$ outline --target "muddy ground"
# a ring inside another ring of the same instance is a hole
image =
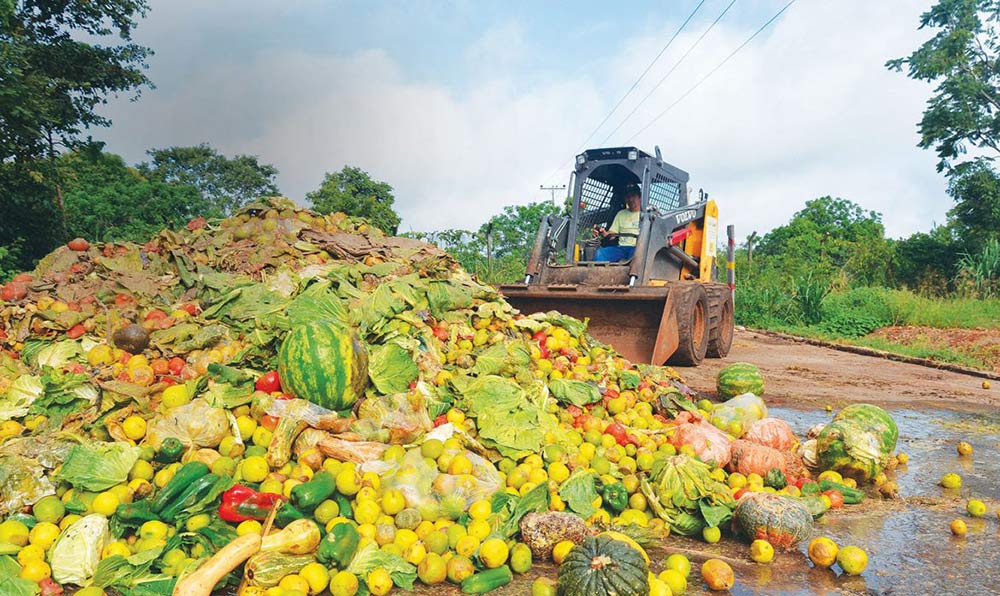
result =
[[[844,352],[778,338],[747,330],[737,330],[729,357],[723,360],[707,359],[698,368],[678,367],[678,371],[692,389],[709,392],[714,391],[716,375],[721,368],[733,362],[744,361],[757,365],[764,375],[766,400],[769,404],[805,407],[830,404],[835,409],[856,401],[901,406],[958,409],[976,409],[1000,406],[1000,382],[994,382],[990,390],[983,390],[981,378],[932,368]]]

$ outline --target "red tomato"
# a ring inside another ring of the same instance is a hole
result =
[[[161,320],[167,318],[167,313],[160,309],[153,309],[147,313],[144,319],[146,321],[156,321]]]
[[[536,332],[531,336],[532,340],[537,342],[544,343],[547,336],[542,330]]]
[[[40,590],[40,596],[57,596],[64,593],[63,588],[53,580],[50,578],[45,578],[37,583]]]
[[[433,328],[432,327],[432,332],[435,337],[441,341],[447,341],[449,338],[449,333],[444,327],[438,326]]]
[[[203,228],[207,225],[207,220],[203,217],[200,216],[196,218],[191,220],[187,223],[187,229],[190,231],[194,231]]]
[[[80,337],[86,333],[85,327],[81,324],[77,324],[70,328],[66,333],[67,337],[71,339],[76,339]]]
[[[27,286],[25,282],[11,281],[3,286],[0,290],[0,299],[7,301],[14,301],[23,300],[27,294]]]
[[[174,385],[178,383],[179,382],[172,377],[166,376],[159,380],[162,383],[169,386]]]
[[[440,414],[434,419],[433,424],[434,427],[437,427],[447,423],[448,422],[446,414]]]
[[[733,495],[734,499],[739,500],[747,491],[746,487],[742,487],[736,491]]]
[[[257,379],[255,386],[256,390],[268,393],[281,390],[280,380],[277,371],[269,371]]]
[[[82,374],[86,372],[86,368],[82,364],[76,363],[70,363],[65,366],[65,370],[72,374]]]
[[[270,431],[274,431],[280,419],[281,418],[273,416],[266,414],[261,417],[261,426]]]
[[[169,373],[169,362],[165,359],[161,358],[157,358],[152,361],[150,365],[155,375],[159,376],[163,376]]]
[[[75,251],[85,251],[89,249],[90,245],[85,239],[81,238],[75,238],[67,243],[68,249]]]
[[[839,492],[835,490],[831,489],[823,492],[822,494],[827,496],[831,502],[831,509],[837,509],[843,507],[844,503],[844,499],[843,495]]]
[[[186,311],[189,315],[193,316],[197,315],[200,311],[200,307],[196,304],[191,302],[181,304],[180,309]]]
[[[23,283],[27,283],[33,281],[33,279],[31,275],[27,273],[22,273],[15,276],[11,279],[12,282]]]
[[[8,336],[6,332],[2,329],[0,329],[0,341],[4,341],[7,340]]]
[[[178,357],[174,357],[169,360],[168,365],[168,370],[171,374],[176,375],[180,375],[183,370],[186,363],[185,360]]]
[[[126,306],[135,303],[135,299],[131,295],[125,294],[117,294],[114,299],[115,306]]]
[[[613,437],[619,445],[623,446],[630,442],[625,427],[616,422],[610,424],[605,428],[604,433]]]

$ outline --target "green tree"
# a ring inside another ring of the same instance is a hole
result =
[[[966,236],[975,244],[980,244],[992,238],[1000,238],[1000,177],[988,162],[980,159],[961,164],[955,168],[949,182],[948,191],[957,204],[949,211],[949,215]]]
[[[785,279],[797,278],[811,273],[819,278],[830,278],[842,270],[852,282],[860,284],[883,284],[890,280],[892,247],[885,239],[881,215],[873,211],[868,211],[848,200],[826,196],[809,201],[787,224],[776,228],[763,237],[754,253],[754,267],[767,266],[776,269]]]
[[[943,295],[952,287],[952,281],[957,273],[957,264],[961,254],[965,251],[965,243],[953,225],[934,226],[929,232],[917,232],[906,238],[894,242],[894,256],[893,269],[896,282],[921,293],[938,296]]]
[[[103,152],[100,144],[93,144],[61,154],[57,160],[57,168],[66,188],[65,203],[67,218],[67,231],[70,235],[103,241],[131,241],[144,242],[164,228],[178,228],[197,215],[219,215],[219,211],[213,211],[214,205],[190,184],[168,182],[144,176],[138,169],[127,166],[120,156]]]
[[[941,0],[920,16],[920,28],[935,29],[935,34],[907,57],[887,61],[887,67],[901,72],[905,67],[909,78],[937,83],[934,95],[929,99],[919,126],[921,148],[935,148],[940,158],[938,171],[953,167],[955,161],[972,147],[1000,155],[1000,70],[996,67],[1000,59],[1000,40],[997,35],[1000,24],[1000,3],[996,0]]]
[[[226,215],[231,214],[244,205],[263,196],[273,196],[279,194],[275,180],[279,171],[272,165],[259,163],[257,156],[239,155],[229,158],[220,154],[206,143],[195,146],[152,149],[146,153],[153,159],[148,163],[144,163],[139,166],[140,171],[149,178],[173,184],[189,185],[197,188],[213,208]]]
[[[401,219],[393,209],[394,199],[392,186],[384,182],[373,180],[367,172],[357,167],[346,166],[338,172],[327,173],[319,189],[305,195],[315,210],[324,214],[338,212],[366,218],[376,227],[389,234],[395,234]]]
[[[144,15],[148,7],[144,0],[0,0],[0,165],[0,188],[4,189],[0,213],[0,245],[16,248],[16,267],[25,268],[65,239],[63,198],[54,163],[59,152],[78,143],[83,129],[111,124],[94,109],[113,94],[135,93],[149,82],[143,71],[149,49],[130,42],[136,19]]]

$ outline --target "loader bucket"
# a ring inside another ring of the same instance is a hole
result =
[[[500,287],[501,292],[514,307],[526,314],[555,310],[580,319],[589,319],[588,330],[589,334],[612,347],[632,362],[662,365],[677,350],[679,338],[677,320],[675,316],[671,286],[634,288],[622,286],[605,287],[505,285]]]

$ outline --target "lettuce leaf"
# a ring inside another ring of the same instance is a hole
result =
[[[40,589],[37,583],[19,577],[21,567],[14,558],[7,556],[0,556],[0,594],[7,596],[33,596],[39,593]]]
[[[561,403],[566,404],[570,404],[581,407],[601,400],[601,393],[597,386],[583,381],[558,378],[549,380],[549,388],[555,398]]]
[[[57,476],[60,480],[70,483],[76,488],[95,492],[99,492],[126,481],[129,473],[139,456],[140,448],[123,442],[105,443],[96,442],[74,446]]]
[[[563,499],[570,510],[584,518],[588,518],[596,512],[593,502],[598,496],[595,483],[595,475],[581,468],[576,470],[560,487],[559,496]]]
[[[410,383],[418,378],[419,371],[409,351],[397,343],[388,343],[380,346],[373,346],[369,353],[369,376],[378,391],[383,394],[388,395],[407,391]]]
[[[395,585],[409,591],[413,589],[413,584],[417,576],[416,567],[409,563],[400,556],[380,550],[375,542],[369,542],[368,544],[360,548],[354,556],[346,570],[359,576],[364,577],[375,568],[382,567],[388,571]]]
[[[39,377],[30,375],[21,375],[15,379],[4,395],[0,399],[0,421],[23,417],[28,413],[33,402],[44,393],[45,387]]]

